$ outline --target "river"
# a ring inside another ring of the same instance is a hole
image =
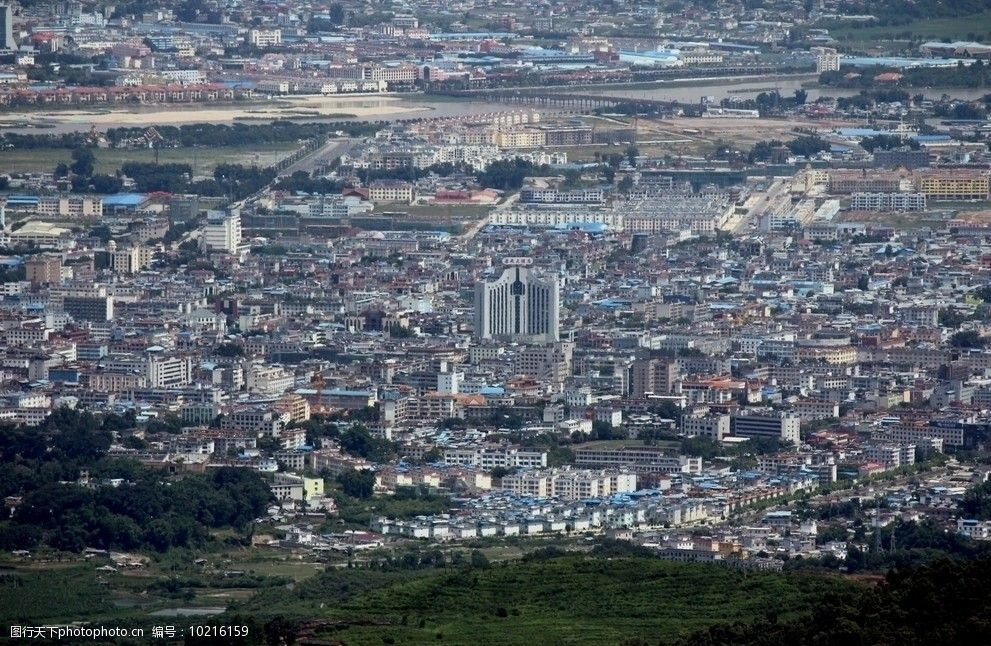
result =
[[[299,96],[230,105],[163,105],[89,108],[65,110],[26,110],[0,113],[0,132],[35,133],[58,133],[106,129],[121,126],[179,125],[185,123],[206,123],[261,122],[280,117],[293,117],[299,119],[351,118],[361,120],[392,120],[428,117],[454,117],[520,108],[494,102],[431,98],[425,95],[332,96]],[[565,87],[553,89],[558,92],[696,103],[703,97],[712,97],[717,100],[731,96],[749,98],[763,91],[776,90],[787,96],[813,79],[815,75],[794,75],[785,77],[714,79],[691,84],[683,80],[656,83],[652,85]],[[988,89],[921,89],[910,91],[936,97],[944,93],[963,99],[977,99],[988,93]],[[808,88],[808,100],[813,101],[821,96],[849,96],[857,94],[857,90],[826,88]]]

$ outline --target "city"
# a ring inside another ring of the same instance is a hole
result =
[[[0,1],[0,600],[3,640],[112,643],[351,644],[407,643],[784,644],[976,644],[990,640],[991,510],[991,9],[981,0],[646,2],[398,2]]]

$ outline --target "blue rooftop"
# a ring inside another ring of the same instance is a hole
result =
[[[104,206],[136,206],[142,203],[146,198],[146,194],[134,193],[118,193],[116,194],[108,195],[103,198],[103,202]]]

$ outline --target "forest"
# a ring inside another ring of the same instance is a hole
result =
[[[133,426],[133,418],[114,414],[101,415],[59,408],[40,427],[28,429],[7,424],[0,426],[0,457],[6,467],[0,471],[0,494],[18,501],[13,505],[5,505],[0,516],[0,550],[34,549],[41,545],[76,553],[86,547],[164,551],[173,547],[201,546],[211,541],[210,529],[229,527],[249,534],[254,519],[263,515],[271,499],[270,489],[260,474],[250,469],[224,468],[168,479],[161,472],[137,463],[106,458],[114,431]],[[85,471],[94,485],[84,486],[78,482]]]

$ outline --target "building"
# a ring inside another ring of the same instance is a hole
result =
[[[264,48],[276,47],[282,44],[282,33],[281,29],[276,28],[274,29],[253,29],[249,31],[249,42],[253,47]]]
[[[34,286],[50,284],[57,284],[61,281],[62,265],[61,258],[57,256],[45,255],[31,256],[25,261],[26,279]]]
[[[878,464],[887,469],[893,469],[905,466],[915,464],[915,446],[911,444],[869,444],[864,446],[864,457],[870,462]]]
[[[514,359],[514,372],[521,375],[527,375],[548,383],[559,384],[564,382],[572,373],[574,344],[570,342],[560,342],[546,345],[530,345],[521,347],[516,353]]]
[[[114,316],[114,296],[64,296],[63,301],[63,311],[77,321],[103,322],[113,320]]]
[[[111,240],[107,253],[109,266],[115,273],[128,274],[136,273],[146,268],[150,265],[153,258],[153,250],[148,247],[142,247],[136,246],[123,249],[117,249],[115,244]]]
[[[987,200],[991,186],[988,173],[982,171],[960,170],[950,171],[930,171],[919,175],[917,179],[917,187],[918,191],[925,194],[930,201],[956,201]]]
[[[103,198],[89,196],[75,195],[64,195],[62,196],[44,196],[39,198],[36,207],[36,213],[41,216],[74,218],[79,217],[93,218],[102,217],[103,213]]]
[[[447,465],[479,468],[487,471],[498,467],[507,468],[538,469],[547,467],[547,453],[543,451],[531,451],[504,446],[486,446],[482,447],[456,448],[448,448],[443,451],[444,461]]]
[[[901,179],[896,173],[868,173],[865,169],[861,171],[851,171],[839,170],[829,172],[828,183],[828,191],[833,194],[851,194],[860,192],[873,193],[892,193],[900,191]]]
[[[502,273],[498,278],[483,280],[476,285],[475,298],[475,337],[481,341],[496,340],[535,343],[551,343],[559,340],[559,322],[560,308],[558,279],[533,267],[532,259],[515,257],[504,259]]]
[[[812,49],[816,62],[816,72],[819,73],[833,71],[838,71],[840,68],[840,56],[836,49],[824,47],[817,47]]]
[[[13,33],[13,17],[12,6],[8,4],[0,4],[0,51],[8,51],[17,49],[17,45]]]
[[[868,193],[860,192],[852,194],[850,209],[857,211],[879,211],[890,212],[923,211],[926,207],[926,194],[920,192],[902,193],[898,192],[892,193]]]
[[[653,447],[624,447],[616,448],[582,447],[574,450],[576,465],[582,467],[624,467],[638,472],[651,473],[700,473],[702,468],[701,459],[678,455],[670,456],[665,454],[664,449]]]
[[[787,443],[800,444],[800,418],[795,415],[786,414],[780,415],[766,414],[749,414],[744,410],[731,416],[731,434],[738,437],[777,439]]]
[[[991,540],[991,521],[981,521],[977,519],[965,519],[961,518],[957,520],[957,533],[973,540],[977,540],[984,541]]]
[[[565,468],[540,471],[529,471],[508,475],[502,478],[502,489],[512,491],[517,494],[538,497],[556,497],[568,500],[582,500],[609,496],[618,493],[635,491],[637,486],[637,475],[628,472],[609,470],[596,471],[588,470],[574,470]]]
[[[152,353],[146,358],[145,369],[148,386],[155,388],[168,388],[185,386],[191,382],[192,374],[192,361],[190,357],[167,357],[157,353]]]
[[[547,126],[543,128],[545,133],[545,145],[550,146],[576,146],[591,145],[592,141],[593,131],[591,127],[559,127]]]
[[[706,415],[683,415],[681,432],[688,437],[705,437],[718,442],[731,433],[731,420],[729,415],[723,414],[710,414]]]
[[[631,367],[631,395],[636,398],[642,398],[648,394],[666,395],[672,393],[679,374],[678,366],[676,360],[656,359],[639,359],[634,361]]]
[[[204,229],[203,243],[207,251],[217,251],[232,254],[237,252],[242,240],[241,218],[239,212],[235,210],[229,213],[221,211],[209,211],[207,215],[207,223]]]
[[[911,169],[928,167],[930,164],[930,158],[928,150],[914,150],[906,147],[889,150],[876,150],[873,154],[873,166],[876,168],[902,168]]]
[[[369,200],[374,203],[399,203],[410,204],[413,202],[415,195],[414,187],[411,183],[398,180],[377,180],[369,183]]]

